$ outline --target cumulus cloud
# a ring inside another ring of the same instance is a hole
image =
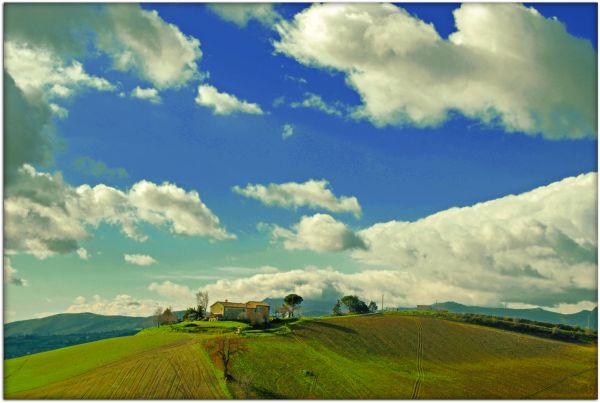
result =
[[[292,21],[281,21],[275,26],[281,38],[274,45],[276,49],[306,65],[337,70],[345,73],[347,84],[359,93],[363,102],[353,115],[369,119],[376,126],[397,125],[434,126],[443,123],[455,110],[468,117],[504,127],[509,132],[517,131],[532,135],[539,134],[548,139],[597,137],[596,81],[597,55],[589,42],[569,35],[561,21],[545,18],[533,8],[516,4],[466,3],[453,12],[457,30],[446,40],[437,33],[434,26],[416,18],[401,8],[388,4],[316,4],[296,15]]]
[[[102,91],[112,91],[116,88],[106,79],[88,74],[81,63],[74,60],[68,65],[59,57],[47,49],[32,46],[28,44],[8,41],[4,45],[5,69],[15,81],[17,86],[28,96],[35,96],[40,92],[44,92],[48,97],[63,98],[71,96],[77,89],[90,88]]]
[[[305,99],[301,101],[297,102],[293,102],[289,105],[293,108],[306,108],[315,109],[331,115],[340,116],[344,115],[341,109],[345,107],[338,102],[332,105],[325,102],[320,95],[315,94],[310,92],[305,94]]]
[[[392,269],[413,274],[424,282],[439,281],[462,289],[462,295],[487,294],[489,298],[473,301],[479,303],[509,302],[551,306],[563,303],[570,304],[594,298],[597,281],[597,173],[589,173],[550,184],[516,196],[512,195],[464,208],[453,208],[413,222],[393,221],[374,225],[357,233],[370,245],[368,249],[354,251],[352,256],[364,265]],[[435,288],[430,288],[428,302],[442,299]]]
[[[3,262],[4,263],[3,268],[3,276],[5,285],[9,284],[22,287],[23,286],[27,286],[27,281],[24,279],[17,276],[17,270],[12,267],[11,261],[9,257],[4,257]]]
[[[148,286],[148,290],[153,291],[157,293],[161,296],[170,299],[168,300],[172,303],[179,304],[176,306],[185,306],[185,304],[191,304],[195,299],[195,292],[187,286],[176,284],[170,281],[165,281],[161,283],[153,282]]]
[[[86,184],[75,188],[65,183],[60,173],[50,174],[38,172],[31,166],[25,164],[19,172],[19,179],[5,189],[5,246],[8,252],[26,252],[43,259],[54,254],[75,252],[79,247],[79,242],[89,238],[88,228],[105,223],[119,226],[125,235],[140,242],[148,238],[139,232],[137,226],[141,223],[146,223],[162,228],[168,228],[172,234],[190,236],[202,236],[217,240],[234,239],[221,225],[219,220],[201,200],[197,191],[187,191],[167,182],[159,185],[143,180],[134,184],[127,192],[102,184],[92,187]]]
[[[161,89],[172,87],[180,87],[196,77],[198,73],[197,62],[202,56],[199,39],[183,34],[178,27],[163,20],[155,10],[143,10],[139,5],[131,4],[111,4],[106,6],[107,24],[100,30],[97,46],[112,57],[115,68],[125,71],[131,70],[135,72],[142,78],[152,83],[156,88]]]
[[[281,298],[291,293],[302,295],[306,299],[320,299],[327,291],[332,290],[341,295],[356,295],[368,300],[380,300],[382,294],[385,294],[386,306],[414,306],[418,303],[426,303],[431,297],[430,289],[435,289],[440,300],[459,300],[465,303],[475,303],[492,298],[490,294],[476,291],[465,295],[460,287],[440,281],[428,279],[424,281],[415,274],[393,270],[367,270],[356,273],[346,273],[335,270],[331,267],[319,268],[310,266],[305,268],[287,271],[283,271],[267,274],[257,274],[249,277],[233,279],[223,279],[202,287],[213,299],[221,299],[228,298],[234,295],[241,300],[252,299]]]
[[[273,226],[272,235],[275,240],[281,239],[285,248],[289,250],[309,250],[317,252],[334,252],[353,249],[367,249],[367,245],[361,237],[356,234],[343,223],[326,214],[316,214],[312,216],[303,216],[298,224],[293,225],[291,229],[287,229],[277,226]]]
[[[131,91],[130,95],[131,97],[146,100],[152,103],[157,104],[161,102],[161,98],[158,92],[155,88],[142,88],[137,86]]]
[[[295,208],[307,206],[313,209],[325,209],[332,212],[341,213],[351,213],[358,217],[362,214],[362,209],[356,197],[340,196],[338,199],[329,187],[329,182],[323,179],[319,180],[311,179],[303,183],[291,182],[276,184],[272,183],[267,185],[255,184],[249,184],[244,188],[235,185],[232,190],[236,193],[248,197],[256,199],[267,205],[271,205],[288,208]]]
[[[7,23],[5,33],[7,42],[25,43],[40,48],[49,50],[64,60],[70,60],[76,57],[84,58],[89,50],[87,47],[90,43],[95,49],[109,56],[113,62],[113,67],[122,71],[130,71],[159,89],[179,87],[198,77],[197,63],[201,58],[200,42],[195,38],[185,35],[178,27],[163,20],[155,10],[143,10],[138,4],[78,4],[29,5],[13,4],[6,8]]]
[[[157,262],[154,258],[149,255],[137,254],[124,254],[124,260],[129,263],[132,264],[142,266],[148,266],[157,263]]]
[[[229,115],[235,113],[242,113],[262,115],[264,113],[258,104],[240,100],[233,95],[218,91],[214,86],[203,84],[198,87],[198,93],[195,101],[198,105],[210,108],[212,109],[214,114],[221,115]]]
[[[263,3],[214,3],[208,5],[208,8],[224,20],[231,22],[242,28],[246,26],[250,20],[255,20],[263,25],[269,27],[281,18],[279,14],[274,9],[273,4]]]
[[[282,139],[286,140],[294,135],[294,126],[291,124],[284,124],[282,132]]]
[[[83,296],[78,296],[74,301],[66,310],[67,313],[79,313],[88,312],[103,315],[145,316],[149,316],[153,314],[156,308],[169,306],[167,304],[148,299],[142,300],[136,299],[129,295],[123,294],[116,296],[113,300],[103,298],[99,295],[94,295],[90,301]]]

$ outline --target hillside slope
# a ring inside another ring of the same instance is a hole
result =
[[[222,376],[215,369],[202,347],[205,336],[198,334],[147,332],[134,336],[106,340],[5,361],[5,396],[9,398],[228,398],[294,398],[298,399],[412,398],[597,398],[597,348],[560,342],[489,328],[426,317],[404,316],[391,314],[305,320],[298,322],[288,335],[244,336],[250,350],[236,359],[232,372],[234,380],[225,386]]]
[[[8,323],[4,325],[4,333],[5,337],[21,335],[56,335],[75,334],[129,330],[140,329],[153,326],[152,317],[107,316],[90,313],[65,313],[38,319],[32,319]]]
[[[577,326],[584,328],[589,327],[594,330],[598,328],[597,324],[598,312],[597,307],[590,311],[586,310],[571,314],[563,314],[549,311],[539,308],[525,309],[503,308],[494,308],[464,305],[454,302],[437,303],[433,305],[452,312],[459,313],[470,313],[483,314],[493,316],[519,318],[533,320],[550,323],[556,323]]]

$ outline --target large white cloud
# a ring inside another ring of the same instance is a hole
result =
[[[355,249],[366,249],[367,246],[362,238],[356,234],[343,223],[326,214],[316,214],[312,216],[303,216],[299,222],[292,226],[291,230],[276,226],[273,227],[272,234],[275,240],[282,239],[284,247],[289,250],[309,250],[317,252],[334,252]]]
[[[268,27],[272,26],[275,22],[281,18],[279,14],[274,9],[273,5],[268,3],[213,3],[208,5],[208,8],[225,20],[233,23],[240,27],[245,27],[250,20],[255,20]]]
[[[336,197],[330,188],[328,180],[316,180],[312,179],[302,183],[292,182],[277,184],[272,183],[267,185],[255,184],[249,184],[243,188],[235,186],[233,191],[244,196],[259,200],[265,204],[291,208],[295,208],[307,206],[313,209],[324,209],[337,213],[348,212],[353,214],[358,217],[362,214],[362,209],[356,197],[342,196]]]
[[[76,90],[87,87],[102,91],[113,91],[116,87],[105,79],[100,77],[90,75],[86,73],[82,64],[77,61],[71,61],[68,65],[59,57],[48,49],[31,46],[25,43],[7,41],[4,45],[4,51],[5,69],[15,81],[17,86],[28,96],[35,96],[39,92],[43,92],[50,98],[63,98],[71,96]]]
[[[390,4],[316,4],[295,16],[291,22],[282,21],[275,25],[281,39],[274,43],[276,50],[292,57],[304,64],[345,72],[348,84],[360,94],[363,105],[355,112],[356,116],[369,118],[376,126],[409,124],[422,127],[440,124],[454,111],[488,123],[499,123],[509,132],[518,131],[530,134],[540,134],[549,139],[593,137],[597,135],[596,83],[597,55],[589,42],[569,35],[558,20],[545,18],[534,9],[515,4],[473,4],[464,4],[454,12],[456,31],[447,40],[440,37],[432,24],[427,24],[400,8]]]
[[[125,71],[132,71],[142,79],[151,83],[157,88],[179,87],[198,77],[197,63],[202,55],[198,39],[185,35],[178,27],[163,20],[156,11],[146,10],[135,4],[107,4],[103,5],[83,4],[24,5],[13,4],[6,7],[7,24],[5,33],[7,42],[16,42],[33,47],[45,49],[56,54],[65,61],[88,56],[89,45],[112,58],[114,68]]]
[[[221,115],[229,115],[235,113],[242,113],[262,115],[264,113],[258,104],[245,101],[239,99],[235,96],[224,92],[220,92],[213,86],[206,84],[201,84],[198,88],[198,93],[195,101],[198,105],[210,108],[212,109],[214,114]]]
[[[177,307],[190,306],[195,303],[195,292],[187,286],[176,284],[170,281],[165,281],[161,283],[153,282],[148,286],[148,290],[156,292],[161,296],[168,299],[170,304]]]
[[[597,173],[589,173],[550,184],[516,196],[508,196],[469,207],[449,209],[414,222],[393,221],[374,225],[358,233],[369,245],[369,249],[353,251],[353,257],[366,265],[413,273],[424,281],[438,280],[463,289],[466,294],[476,292],[494,294],[496,301],[519,302],[548,306],[558,303],[574,303],[590,298],[597,286]],[[432,299],[436,291],[432,289]]]
[[[99,32],[98,47],[112,57],[116,68],[122,70],[132,70],[158,88],[180,87],[198,75],[197,62],[202,56],[198,39],[183,34],[177,26],[165,22],[155,10],[150,11],[141,9],[139,5],[129,4],[112,4],[107,6],[107,26]]]
[[[143,180],[135,184],[126,192],[102,184],[92,187],[88,185],[73,187],[65,183],[59,172],[53,175],[37,172],[32,166],[26,165],[19,171],[19,179],[5,189],[5,247],[10,252],[25,252],[43,258],[59,253],[69,253],[77,250],[80,241],[90,238],[88,227],[95,227],[102,223],[118,225],[126,236],[143,242],[148,237],[138,232],[137,225],[145,222],[161,228],[168,228],[172,234],[191,236],[202,236],[217,240],[235,239],[221,225],[219,220],[201,200],[196,191],[188,191],[166,182],[159,185]]]

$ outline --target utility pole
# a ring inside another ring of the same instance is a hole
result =
[[[384,294],[382,294],[381,305],[381,310],[383,313],[384,309]]]

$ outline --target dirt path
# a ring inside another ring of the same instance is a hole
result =
[[[422,367],[423,359],[423,331],[422,324],[420,319],[416,319],[417,327],[417,378],[413,387],[413,391],[410,399],[419,399],[419,394],[420,388],[425,374]]]

